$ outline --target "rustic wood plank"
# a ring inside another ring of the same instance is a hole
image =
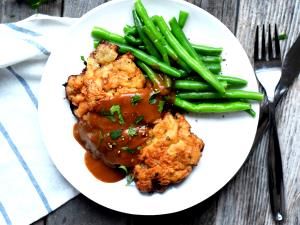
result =
[[[258,148],[253,150],[245,164],[234,178],[221,190],[203,203],[179,213],[154,217],[132,216],[112,211],[98,205],[80,195],[69,202],[48,216],[46,224],[168,224],[213,224],[217,225],[238,224],[263,224],[268,225],[273,223],[270,213],[267,186],[266,151],[267,137],[264,137]],[[282,42],[282,51],[284,55],[300,32],[300,2],[291,0],[260,1],[256,0],[222,1],[196,0],[187,0],[190,2],[203,8],[221,20],[229,29],[235,33],[245,49],[250,59],[252,60],[254,31],[257,24],[276,22],[279,26],[280,32],[284,32],[288,35],[288,39]],[[277,109],[279,135],[282,149],[285,177],[288,217],[287,224],[300,224],[300,173],[300,143],[297,139],[300,135],[300,107],[298,103],[300,88],[300,82],[299,77]],[[60,15],[78,17],[90,9],[106,1],[102,0],[80,0],[76,1],[66,0],[57,0],[41,7],[39,12],[54,15]],[[17,21],[35,13],[26,4],[16,5],[14,0],[1,0],[0,5],[0,22],[7,22]],[[45,224],[42,219],[35,224]],[[60,10],[63,3],[64,11]]]
[[[64,7],[63,16],[74,17],[79,17],[81,16],[88,11],[95,7],[104,3],[108,1],[109,0],[88,0],[84,1],[80,0],[76,1],[70,0],[65,0],[64,3]]]
[[[17,3],[16,0],[2,0],[1,3],[2,4],[0,10],[1,8],[0,21],[1,23],[18,21],[28,17],[36,13],[41,13],[56,16],[60,16],[61,14],[62,0],[49,1],[48,3],[43,5],[37,10],[33,10],[30,6],[25,3]]]
[[[189,2],[195,5],[199,6],[213,15],[223,22],[233,33],[235,32],[236,24],[236,17],[238,13],[238,1],[234,0],[218,0],[220,1],[212,0],[186,0]]]
[[[224,188],[219,197],[217,220],[217,224],[227,225],[232,224],[274,224],[270,212],[267,182],[266,151],[267,139],[265,136],[256,150],[255,148],[246,163],[234,179]],[[300,200],[300,158],[299,147],[300,143],[298,138],[300,133],[299,116],[299,112],[300,108],[297,100],[300,94],[300,83],[298,79],[294,84],[289,92],[277,109],[279,136],[281,146],[285,178],[288,220],[286,224],[299,224],[300,218],[299,212]],[[300,11],[300,6],[299,2],[291,0],[287,1],[277,1],[241,0],[236,35],[245,49],[250,59],[252,59],[253,53],[254,35],[255,29],[257,24],[277,23],[279,27],[280,32],[285,32],[288,36],[288,40],[282,42],[282,51],[285,55],[289,47],[299,33],[300,25],[299,15]]]
[[[110,210],[91,201],[81,194],[75,198],[71,200],[62,207],[53,212],[47,217],[46,222],[47,225],[55,225],[59,224],[70,225],[83,225],[81,224],[87,225],[102,224],[121,225],[125,225],[127,221],[126,220],[126,216],[125,214]]]
[[[216,195],[199,204],[186,210],[176,213],[166,215],[152,216],[132,216],[130,224],[140,225],[141,224],[145,225],[164,224],[181,225],[185,224],[209,225],[215,225],[215,213],[217,208],[217,204]]]

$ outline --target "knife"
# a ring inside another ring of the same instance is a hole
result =
[[[287,92],[289,87],[293,84],[294,80],[298,77],[300,70],[299,55],[300,57],[300,34],[286,55],[282,65],[282,72],[280,80],[275,90],[274,103],[276,107],[282,98]],[[262,136],[266,131],[269,125],[268,114],[269,116],[269,109],[267,101],[262,101],[260,109],[260,116],[258,124],[257,131],[253,144],[252,149],[255,148],[261,139]]]

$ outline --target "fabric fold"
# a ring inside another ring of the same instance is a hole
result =
[[[78,191],[73,188],[61,175],[53,164],[50,158],[41,138],[37,112],[38,106],[39,86],[44,67],[48,58],[59,39],[70,26],[79,19],[73,18],[66,18],[54,17],[40,14],[36,14],[24,20],[14,23],[0,24],[0,103],[1,107],[0,114],[0,212],[0,224],[29,224],[37,220],[51,212],[78,194]]]

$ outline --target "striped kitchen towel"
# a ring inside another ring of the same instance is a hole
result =
[[[78,192],[62,177],[53,164],[41,139],[37,114],[39,85],[44,66],[51,51],[57,40],[62,34],[76,19],[53,17],[38,14],[16,23],[12,23],[0,24],[0,105],[1,105],[0,116],[0,224],[29,224],[49,213],[75,196]]]

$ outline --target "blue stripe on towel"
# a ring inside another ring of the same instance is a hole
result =
[[[2,204],[0,200],[0,211],[4,218],[7,225],[11,225],[12,223],[3,205]]]
[[[38,101],[36,97],[33,93],[30,87],[23,77],[19,75],[16,71],[12,69],[13,68],[9,66],[8,68],[7,66],[7,70],[9,70],[20,82],[25,89],[27,93],[32,101],[36,108],[38,108]]]
[[[40,36],[42,35],[38,33],[22,27],[15,25],[17,24],[11,23],[6,23],[5,25],[14,30],[22,33],[27,34],[31,36]]]
[[[17,147],[12,140],[8,133],[5,129],[1,122],[0,123],[0,131],[3,135],[7,141],[9,145],[15,154],[20,163],[27,174],[31,182],[36,190],[46,209],[49,214],[52,210],[50,206],[46,197],[40,187],[33,175],[30,169],[25,161],[22,156]]]
[[[49,56],[50,54],[50,52],[44,47],[38,43],[32,40],[28,39],[22,39],[25,41],[30,44],[34,46],[41,51],[44,55]]]

